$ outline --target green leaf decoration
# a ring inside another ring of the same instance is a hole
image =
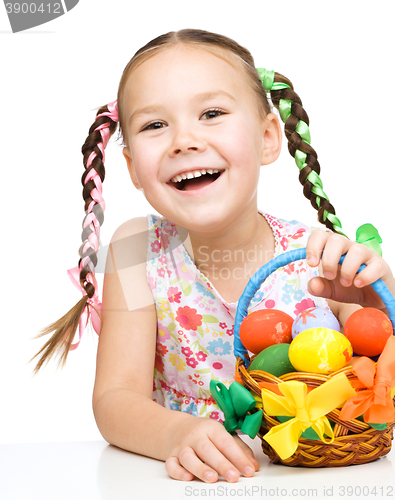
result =
[[[193,371],[196,373],[201,374],[205,374],[210,372],[212,370],[209,368],[203,368],[205,369],[195,370]],[[213,379],[215,378],[213,377],[212,377]]]
[[[201,408],[199,412],[199,415],[201,415],[207,410],[207,406],[205,403]]]
[[[175,278],[169,282],[171,284],[169,285],[174,285],[181,279],[178,277],[176,278]]]
[[[219,323],[219,319],[211,315],[203,315],[202,317],[202,321],[206,323]]]
[[[182,279],[181,282],[181,288],[184,295],[186,296],[190,295],[191,291],[192,291],[192,287],[191,287],[190,283]]]

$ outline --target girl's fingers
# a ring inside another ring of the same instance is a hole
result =
[[[320,261],[322,252],[328,239],[329,233],[323,230],[317,229],[312,232],[307,243],[306,252],[306,258],[309,265],[313,267],[318,266]]]
[[[369,262],[372,256],[370,250],[366,246],[358,244],[352,244],[349,249],[341,266],[340,271],[340,282],[343,286],[347,287],[351,286],[356,278],[357,272],[361,264],[365,263],[370,266],[374,265],[374,261]],[[372,274],[372,278],[374,278],[375,274]],[[375,281],[376,278],[372,280]]]
[[[338,269],[338,263],[342,255],[347,252],[350,247],[352,242],[343,236],[318,229],[312,232],[307,243],[306,252],[306,258],[309,265],[314,267],[320,264],[324,276],[328,279],[333,279],[336,277]]]
[[[340,235],[332,235],[328,240],[323,251],[321,261],[322,267],[322,271],[325,278],[330,279],[334,279],[337,275],[339,267],[339,261],[342,255],[346,253],[349,250],[352,243],[344,237]]]
[[[194,451],[191,447],[186,447],[181,450],[178,457],[180,464],[186,469],[194,474],[198,478],[205,482],[215,482],[218,478],[218,474],[222,475],[228,482],[235,482],[239,479],[240,474],[236,467],[232,463],[228,461],[209,439],[205,439]]]
[[[381,277],[388,273],[388,267],[382,259],[364,245],[353,242],[343,236],[318,229],[312,232],[307,245],[307,253],[306,257],[309,265],[314,266],[320,264],[321,275],[328,280],[333,280],[340,274],[340,284],[345,287],[350,287],[353,283],[358,287],[362,287],[372,283]],[[357,272],[362,263],[368,267],[357,275]],[[341,266],[338,265],[341,256],[345,254],[345,257]],[[325,286],[325,292],[330,292],[327,283]]]
[[[332,281],[330,281],[320,277],[313,277],[308,283],[308,290],[311,295],[328,299],[334,300],[334,289]]]
[[[247,455],[243,450],[239,443],[235,441],[234,437],[228,435],[226,440],[221,437],[221,440],[217,439],[217,435],[210,436],[215,446],[227,460],[227,464],[233,464],[233,467],[243,475],[250,478],[255,473],[256,465]],[[227,479],[230,471],[226,471],[223,467],[221,470],[215,467],[221,474],[221,475]],[[252,453],[248,446],[244,444],[248,449]],[[213,467],[215,465],[210,462]],[[222,473],[225,472],[225,475]]]
[[[189,430],[178,446],[173,448],[170,455],[166,461],[166,470],[172,478],[185,481],[192,480],[194,476],[207,483],[217,482],[219,474],[229,482],[236,482],[242,474],[247,477],[253,476],[259,465],[253,456],[252,450],[237,436],[231,435],[217,422],[199,418],[189,422]]]
[[[311,265],[318,255],[321,255],[321,261],[319,265],[319,271],[320,277],[311,279],[308,286],[311,294],[333,300],[337,302],[359,304],[365,307],[376,307],[382,310],[385,306],[379,296],[369,285],[381,278],[392,291],[394,287],[394,279],[388,265],[374,252],[366,246],[353,242],[342,236],[317,229],[311,235],[308,242],[306,259],[310,254],[311,260],[307,262]],[[338,264],[340,257],[345,254],[345,257],[341,266]],[[361,272],[357,273],[362,263],[366,266]]]
[[[376,259],[370,262],[368,266],[359,273],[356,276],[354,280],[354,285],[359,288],[360,288],[372,283],[377,280],[379,276],[383,277],[383,276],[387,270],[385,263],[380,259]]]
[[[236,435],[237,436],[233,436],[235,440],[244,452],[246,456],[250,459],[253,464],[255,468],[255,472],[259,470],[260,466],[256,459],[255,458],[252,450],[240,437]]]
[[[187,471],[179,462],[178,457],[172,456],[166,460],[165,465],[166,470],[170,477],[177,480],[189,481],[193,480],[194,476],[191,472]]]
[[[308,284],[308,290],[311,295],[328,299],[338,302],[345,303],[359,304],[363,303],[364,295],[361,290],[354,287],[343,287],[340,283],[339,277],[333,280],[329,280],[319,277],[313,277]]]

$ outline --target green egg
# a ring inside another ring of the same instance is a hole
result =
[[[248,371],[255,370],[265,371],[277,377],[292,372],[296,371],[292,364],[290,363],[288,355],[290,344],[286,343],[281,343],[279,344],[271,345],[259,353],[252,361],[248,368]]]

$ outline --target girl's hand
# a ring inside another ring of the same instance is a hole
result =
[[[241,474],[247,477],[253,476],[259,465],[255,459],[252,450],[237,436],[230,435],[220,423],[208,418],[193,417],[176,429],[171,439],[169,453],[165,464],[166,470],[173,479],[189,481],[196,477],[207,483],[213,483],[217,481],[219,475],[223,476],[227,481],[232,483],[237,481]]]
[[[339,302],[358,304],[364,307],[374,307],[380,309],[385,309],[383,302],[376,292],[368,285],[381,278],[394,295],[395,289],[395,280],[387,263],[375,252],[364,245],[353,242],[341,235],[318,229],[312,232],[306,247],[307,261],[310,266],[316,266],[320,264],[320,274],[324,277],[314,278],[309,282],[309,292],[315,296],[319,296]],[[337,264],[343,254],[347,254],[341,266]],[[368,266],[356,275],[356,273],[361,264]]]

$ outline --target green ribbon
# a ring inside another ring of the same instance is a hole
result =
[[[356,236],[356,241],[364,245],[373,250],[381,256],[382,256],[382,251],[380,243],[382,243],[382,239],[379,234],[377,229],[371,224],[367,223],[368,224],[364,224],[357,229]]]
[[[382,250],[380,244],[382,240],[376,228],[370,224],[364,224],[357,230],[356,239],[357,242],[363,244],[377,253],[382,257]],[[284,83],[274,81],[275,72],[262,68],[256,68],[264,89],[268,93],[273,90],[281,90],[287,88],[291,87]],[[323,189],[322,180],[315,171],[311,171],[307,178],[313,186],[311,191],[317,196],[316,201],[317,206],[321,209],[321,198],[326,199],[329,203],[329,199]],[[285,124],[292,112],[292,101],[287,99],[280,99],[279,104],[279,112],[282,120]],[[296,131],[304,142],[310,145],[311,141],[310,131],[308,125],[300,119],[296,127]],[[324,209],[323,216],[324,223],[327,219],[332,223],[334,229],[338,233],[346,236],[342,229],[341,221],[334,215]],[[295,150],[295,161],[300,171],[307,166],[306,162],[307,154],[299,150]]]
[[[258,74],[266,93],[275,90],[280,90],[291,87],[289,85],[281,82],[274,82],[274,78],[275,72],[267,70],[264,68],[257,68]],[[316,204],[320,209],[321,205],[320,197],[329,201],[326,194],[323,190],[322,182],[317,172],[311,171],[307,178],[313,186],[312,192],[317,195]],[[292,112],[292,101],[287,99],[280,99],[279,104],[279,112],[282,120],[285,124]],[[303,141],[310,145],[311,141],[311,137],[308,124],[300,119],[295,130]],[[327,211],[323,211],[323,218],[324,222],[328,219],[332,224],[336,232],[343,234],[341,222],[334,214],[331,214]],[[307,166],[306,162],[307,154],[299,150],[295,150],[295,161],[300,171]]]
[[[285,99],[280,99],[279,104],[279,110],[282,121],[285,123],[291,114],[292,106],[292,101]]]
[[[274,82],[274,77],[275,73],[274,71],[270,71],[264,68],[256,68],[263,87],[266,93],[269,93],[271,89]]]
[[[256,436],[261,426],[263,414],[262,410],[252,413],[247,413],[255,408],[256,402],[252,394],[238,382],[233,382],[228,389],[223,383],[212,379],[210,382],[210,391],[217,404],[224,414],[225,418],[224,425],[226,430],[231,434],[236,434],[236,430],[239,429],[246,434],[252,439]]]

